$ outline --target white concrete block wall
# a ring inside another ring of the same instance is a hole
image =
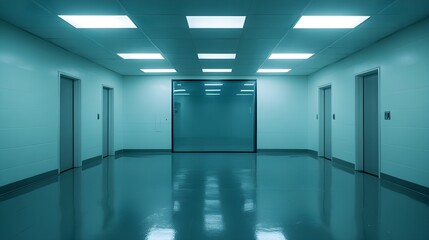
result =
[[[96,114],[101,112],[101,105],[102,83],[115,88],[115,114],[114,118],[115,130],[115,150],[122,149],[122,131],[121,127],[122,115],[122,77],[83,58],[66,51],[4,22],[0,21],[0,163],[0,186],[14,182],[59,168],[59,98],[58,71],[68,74],[81,80],[81,114],[82,142],[81,156],[82,160],[101,155],[101,120],[96,120]]]
[[[314,150],[318,150],[318,126],[314,116],[317,112],[317,90],[318,86],[328,83],[332,83],[332,92],[333,111],[336,115],[336,119],[333,123],[333,156],[355,164],[356,153],[355,144],[355,76],[363,72],[379,67],[380,71],[381,101],[381,172],[411,182],[424,186],[429,187],[429,57],[429,18],[403,30],[337,63],[327,67],[309,77],[308,89],[309,93],[308,109],[309,123],[309,147]],[[391,111],[392,120],[384,121],[384,111]]]
[[[257,126],[257,141],[258,149],[307,149],[307,78],[303,76],[286,76],[278,77],[274,76],[248,77],[230,77],[224,76],[220,77],[196,76],[189,77],[177,76],[137,76],[133,77],[124,77],[124,105],[123,109],[124,115],[124,149],[171,149],[171,79],[257,79]]]

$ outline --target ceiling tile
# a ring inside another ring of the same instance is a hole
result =
[[[72,52],[89,59],[95,59],[102,58],[109,59],[117,57],[115,53],[111,52],[107,49],[104,48],[91,40],[84,38],[69,38],[67,39],[46,39],[49,41],[60,46],[68,51]]]
[[[202,68],[231,68],[234,66],[235,60],[200,60],[200,64]]]
[[[194,0],[181,0],[180,2],[182,13],[188,16],[216,16],[220,15],[227,16],[245,16],[248,14],[248,10],[252,2],[247,0],[218,0],[214,1]]]
[[[193,42],[197,53],[234,53],[237,51],[237,47],[239,43],[239,39],[194,39]]]
[[[191,41],[187,40],[179,39],[153,39],[153,44],[160,49],[162,53],[169,54],[184,54],[192,52],[194,52],[194,46]]]
[[[146,38],[142,39],[119,39],[109,38],[105,38],[103,39],[99,39],[93,40],[98,43],[104,47],[111,50],[112,52],[119,53],[119,52],[126,53],[146,52],[149,53],[159,53],[159,50],[147,39]]]
[[[302,15],[372,15],[376,14],[382,10],[387,6],[396,0],[358,0],[360,1],[352,0],[313,0],[304,11]]]
[[[302,63],[307,60],[267,60],[259,67],[264,68],[292,68]]]
[[[124,10],[121,7],[116,1],[96,0],[75,0],[71,1],[67,0],[33,0],[51,12],[56,15],[118,15],[125,14]]]
[[[238,51],[239,54],[266,54],[268,55],[273,49],[279,41],[279,39],[242,39],[239,46]]]
[[[253,14],[301,14],[301,13],[304,9],[310,0],[298,0],[300,1],[294,0],[255,0],[252,5],[250,11]]]
[[[342,29],[338,30],[328,29],[330,30],[322,29],[324,30],[316,29],[294,29],[288,33],[285,37],[278,45],[273,51],[278,53],[287,52],[295,53],[298,52],[305,52],[316,53],[324,48],[328,47],[338,39],[351,31]]]
[[[427,16],[429,13],[429,1],[425,0],[397,0],[396,2],[389,6],[384,9],[381,13],[381,14],[396,15],[402,16],[403,15],[422,15]]]

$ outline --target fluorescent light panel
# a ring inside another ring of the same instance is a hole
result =
[[[260,73],[286,73],[290,71],[292,69],[258,69],[257,72]]]
[[[223,83],[205,83],[204,86],[223,86]]]
[[[198,53],[198,58],[201,59],[234,59],[236,58],[236,54],[218,53]]]
[[[256,84],[252,83],[245,83],[244,86],[254,86]]]
[[[206,93],[207,96],[218,96],[221,94],[219,93]]]
[[[369,18],[369,16],[302,16],[294,27],[296,28],[327,29],[333,29],[337,28],[342,29],[347,29],[354,28]]]
[[[140,70],[146,73],[174,73],[177,71],[174,69],[142,69]]]
[[[61,18],[76,28],[137,28],[135,24],[131,20],[128,16],[124,15],[57,15]]]
[[[188,96],[191,94],[189,93],[174,93],[175,96]]]
[[[244,16],[188,16],[186,17],[189,27],[190,28],[243,28],[246,17]]]
[[[243,89],[239,91],[243,92],[254,92],[254,90],[248,89]]]
[[[232,69],[202,69],[203,72],[211,73],[215,73],[228,72],[232,72]]]
[[[274,53],[270,55],[269,59],[307,59],[314,55],[313,53]]]
[[[253,96],[253,94],[247,93],[240,93],[235,95],[239,96]]]
[[[161,54],[157,53],[118,53],[117,55],[124,59],[164,59],[164,58]]]
[[[176,89],[174,90],[172,91],[174,92],[186,92],[186,89]]]
[[[206,92],[219,92],[222,90],[220,89],[205,89]]]

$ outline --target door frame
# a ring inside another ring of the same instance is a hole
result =
[[[356,111],[355,114],[356,119],[355,120],[356,126],[355,130],[356,142],[356,152],[355,154],[356,158],[355,171],[364,171],[363,146],[363,132],[364,128],[363,123],[363,115],[364,111],[363,106],[363,93],[364,95],[363,87],[363,83],[364,77],[375,74],[377,74],[378,86],[378,149],[379,147],[378,156],[378,178],[380,178],[381,166],[381,103],[381,74],[380,67],[377,67],[360,73],[355,76],[355,87],[356,91],[355,106]]]
[[[171,87],[170,91],[171,97],[170,105],[171,111],[170,110],[171,118],[171,152],[174,153],[232,153],[255,153],[258,151],[257,122],[257,94],[258,90],[257,79],[243,79],[239,78],[235,79],[221,78],[220,79],[214,78],[209,78],[205,79],[195,78],[197,79],[188,78],[182,79],[179,78],[175,79],[171,79]],[[188,81],[192,82],[199,81],[203,82],[204,81],[224,82],[231,81],[254,81],[254,100],[253,98],[254,104],[254,124],[253,129],[254,131],[253,138],[254,136],[253,151],[176,151],[174,148],[174,92],[173,94],[174,88],[174,83],[177,81],[184,81],[184,82]]]
[[[62,173],[61,172],[61,159],[60,155],[61,151],[60,141],[61,137],[61,113],[60,115],[61,107],[61,78],[65,78],[69,79],[73,81],[73,123],[74,127],[73,132],[73,168],[81,167],[82,163],[81,162],[81,80],[73,75],[69,74],[59,71],[58,74],[58,119],[58,127],[57,125],[58,133],[58,141],[57,146],[58,152],[57,157],[58,155],[58,174]]]
[[[325,116],[324,105],[325,89],[330,88],[331,88],[331,113],[332,111],[332,95],[333,97],[332,90],[332,86],[331,82],[326,84],[320,85],[318,88],[318,114],[317,116],[318,120],[319,136],[319,140],[318,157],[325,157]],[[332,124],[331,126],[331,159],[332,157]]]
[[[102,120],[103,120],[104,115],[103,100],[103,90],[105,87],[108,91],[108,100],[109,102],[108,106],[109,110],[108,121],[108,155],[106,156],[110,156],[115,155],[114,146],[114,93],[114,89],[112,86],[108,85],[102,84],[101,91],[101,142],[101,154],[100,154],[103,158],[103,130],[104,132]]]

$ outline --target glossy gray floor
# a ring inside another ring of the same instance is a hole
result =
[[[37,183],[0,198],[0,240],[17,239],[120,239],[129,240],[140,239],[159,240],[182,239],[246,239],[286,240],[337,239],[341,240],[356,239],[429,239],[429,199],[401,187],[365,174],[350,171],[323,159],[315,159],[305,155],[260,154],[126,154],[116,159],[110,158],[87,168],[68,171],[53,179]]]

